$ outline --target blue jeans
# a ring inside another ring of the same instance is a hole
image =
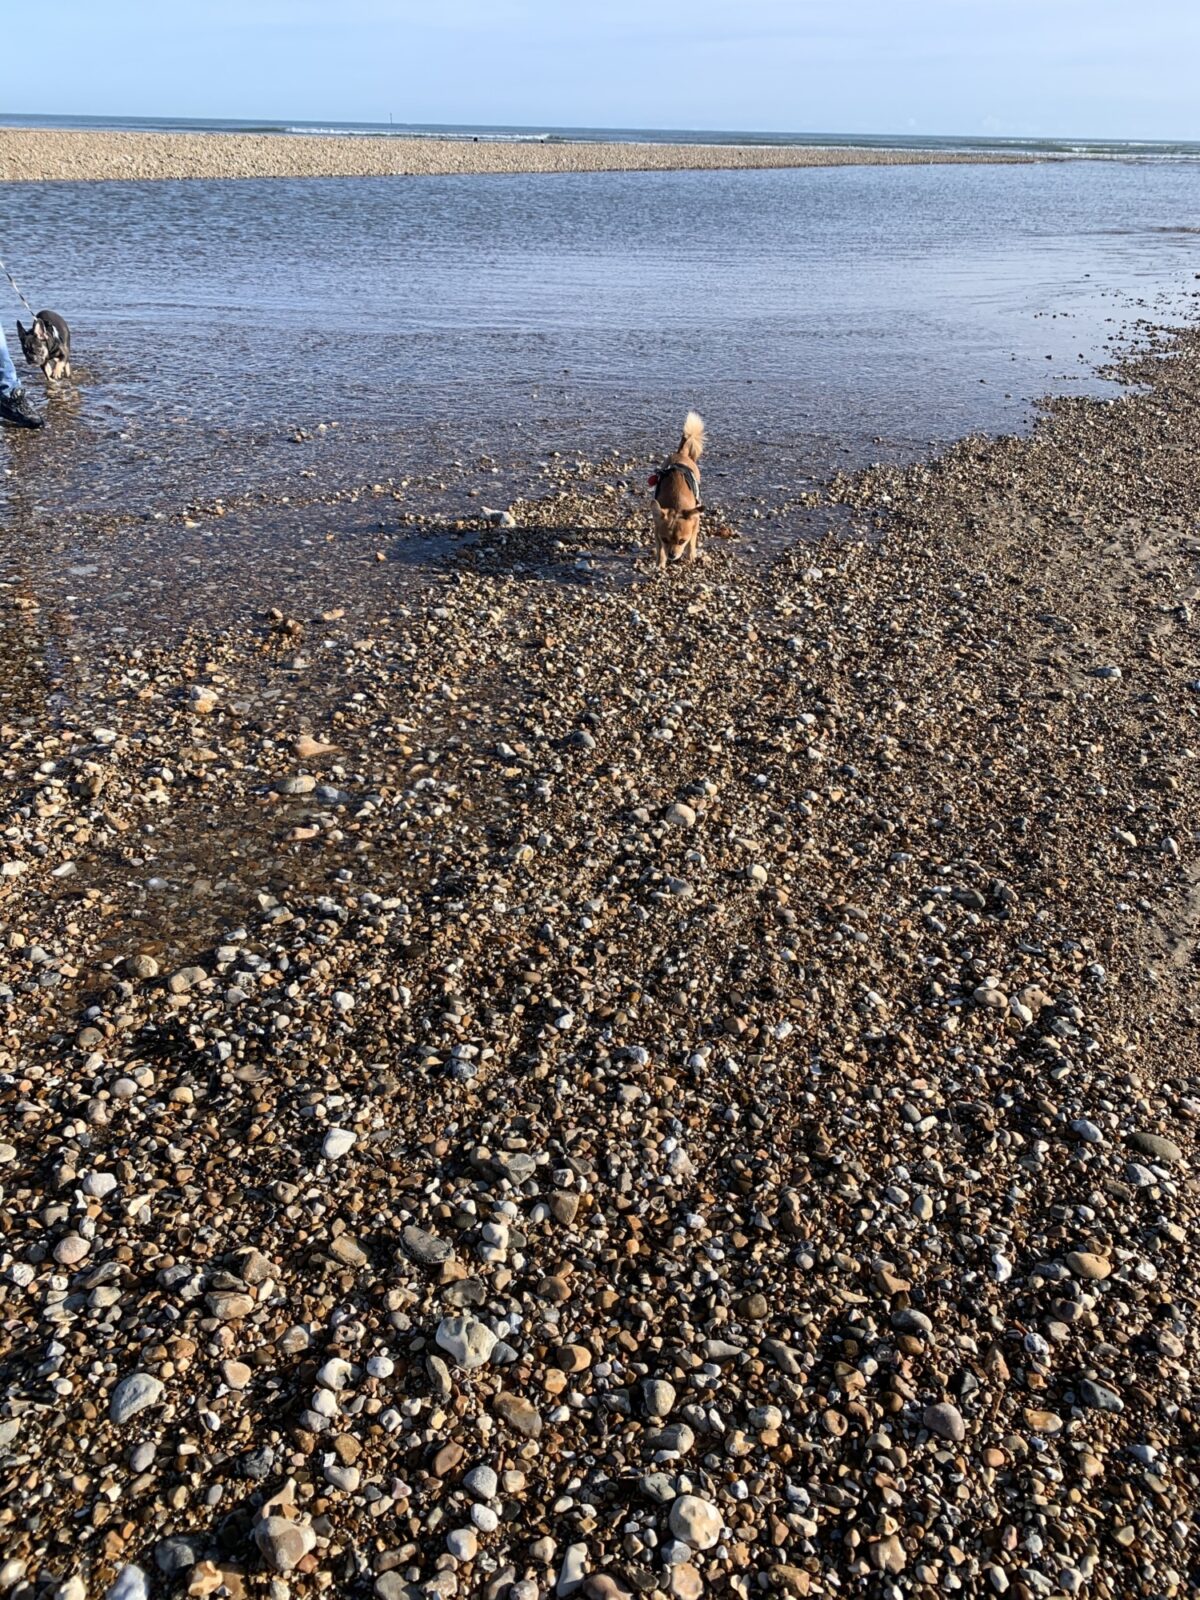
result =
[[[6,394],[20,388],[18,377],[9,351],[2,324],[0,324],[0,394]]]

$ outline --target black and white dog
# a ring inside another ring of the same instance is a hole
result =
[[[70,331],[64,319],[55,312],[43,310],[37,313],[31,327],[27,328],[18,321],[17,326],[24,358],[30,364],[41,367],[45,377],[51,381],[64,380],[70,376]]]

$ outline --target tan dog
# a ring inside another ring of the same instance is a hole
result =
[[[654,490],[654,524],[659,569],[665,569],[668,562],[681,560],[686,555],[689,562],[694,562],[697,556],[701,514],[699,461],[704,448],[705,432],[703,420],[694,412],[689,412],[685,420],[678,449],[665,465],[649,478]]]

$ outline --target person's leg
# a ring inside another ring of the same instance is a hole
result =
[[[2,325],[0,325],[0,422],[18,428],[38,429],[44,426],[44,419],[33,410],[20,385],[4,334]]]
[[[2,323],[0,323],[0,394],[7,394],[12,391],[20,388],[18,377],[7,344]]]

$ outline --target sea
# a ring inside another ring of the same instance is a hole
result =
[[[47,433],[0,442],[0,587],[31,586],[88,627],[139,628],[151,589],[184,622],[228,616],[302,582],[321,584],[322,540],[336,532],[336,549],[403,549],[405,509],[443,524],[544,491],[546,462],[613,460],[623,481],[641,483],[695,407],[709,423],[706,493],[755,548],[757,507],[789,500],[841,470],[929,455],[963,434],[1019,432],[1033,426],[1043,397],[1114,396],[1113,357],[1195,316],[1200,288],[1200,146],[1082,146],[1026,141],[1031,163],[346,179],[0,184],[0,251],[30,300],[65,315],[74,333],[74,378],[47,398]],[[578,130],[396,128],[395,132],[507,138],[582,136]],[[810,537],[815,526],[802,511],[769,521],[774,542]],[[298,137],[319,131],[381,133],[386,127],[235,124]],[[236,125],[105,120],[87,126],[213,129]],[[10,343],[20,308],[1,280]],[[641,131],[643,138],[761,137]],[[982,149],[980,141],[951,140],[937,148]],[[29,389],[42,404],[40,375],[27,373]]]

